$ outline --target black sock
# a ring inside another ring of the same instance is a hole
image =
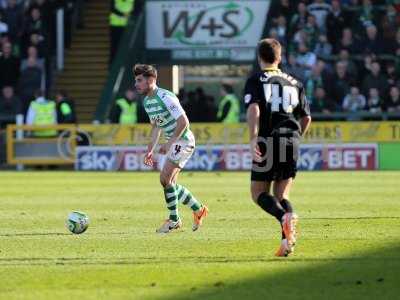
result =
[[[258,205],[265,211],[270,214],[274,216],[280,223],[282,218],[282,217],[285,213],[285,211],[279,202],[276,198],[264,192],[264,193],[260,194],[260,195],[257,200]]]
[[[281,205],[285,211],[285,212],[292,213],[293,211],[293,209],[291,203],[286,199],[282,199],[280,202]]]

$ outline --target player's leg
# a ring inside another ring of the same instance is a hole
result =
[[[274,182],[273,189],[273,193],[275,197],[279,200],[282,206],[286,212],[293,212],[293,207],[290,201],[288,200],[292,184],[293,184],[293,178],[288,178],[290,179],[281,180]]]
[[[252,181],[251,186],[251,190],[253,201],[260,206],[263,210],[272,215],[277,219],[282,228],[282,239],[280,247],[275,255],[278,256],[287,256],[291,252],[291,248],[290,248],[284,235],[283,230],[282,220],[285,214],[285,211],[277,198],[269,194],[269,192],[271,185],[270,181],[264,182],[266,181]]]
[[[282,180],[274,182],[273,187],[273,193],[275,197],[279,200],[282,207],[284,208],[285,212],[289,212],[292,213],[293,211],[293,207],[291,203],[288,199],[289,199],[289,195],[291,186],[293,182],[293,178],[290,178],[286,180]],[[285,239],[285,235],[282,226],[282,239]]]
[[[177,189],[178,201],[183,204],[190,208],[193,212],[193,221],[192,230],[195,231],[199,229],[199,228],[202,224],[203,219],[208,215],[208,207],[204,205],[194,197],[194,195],[185,186],[178,184],[176,184]]]
[[[285,238],[282,243],[281,248],[287,248],[289,252],[293,252],[296,241],[296,227],[298,219],[297,215],[293,212],[293,208],[291,204],[288,199],[293,182],[293,178],[287,178],[289,179],[280,180],[276,181],[273,188],[275,197],[280,200],[280,202],[285,209],[286,212],[282,219],[282,227]],[[277,255],[279,253],[279,249],[278,251]]]
[[[190,191],[189,189],[179,184],[175,185],[177,196],[178,202],[182,203],[192,209],[193,213],[193,221],[192,230],[196,232],[202,224],[203,220],[208,214],[208,208],[197,200]],[[188,140],[181,140],[174,144],[167,155],[169,161],[173,163],[181,169],[184,167],[192,155],[195,148],[195,144],[194,137],[190,136]],[[175,180],[176,183],[177,176]]]
[[[271,182],[267,181],[260,181],[252,180],[251,185],[251,193],[253,201],[257,204],[266,212],[270,214],[276,218],[280,223],[282,218],[285,213],[285,211],[277,199],[272,195],[270,193]]]
[[[178,210],[178,200],[176,188],[176,181],[180,170],[179,166],[167,159],[160,174],[160,182],[164,189],[164,192],[166,204],[169,211],[169,217],[161,227],[156,231],[159,233],[167,233],[174,229],[177,229],[181,227],[181,221],[179,217]]]

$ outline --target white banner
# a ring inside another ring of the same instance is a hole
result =
[[[146,1],[146,44],[148,49],[188,49],[199,48],[228,49],[255,48],[258,42],[261,37],[270,5],[270,0],[256,0],[240,1],[236,0],[216,1]]]

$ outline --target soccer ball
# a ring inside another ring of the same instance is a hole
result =
[[[80,234],[86,231],[89,225],[89,219],[87,215],[85,213],[74,211],[69,214],[66,223],[66,225],[69,231],[75,234]]]

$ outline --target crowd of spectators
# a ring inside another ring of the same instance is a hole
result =
[[[270,25],[268,35],[279,40],[285,48],[283,69],[302,80],[306,90],[307,97],[311,105],[311,110],[315,113],[347,112],[350,114],[362,111],[377,113],[384,111],[400,113],[399,91],[400,81],[400,1],[392,0],[334,0],[330,1],[318,0],[307,1],[279,0],[272,5],[270,13]]]
[[[217,122],[217,111],[216,100],[214,96],[206,94],[202,87],[197,87],[196,89],[189,91],[184,89],[180,89],[179,94],[177,95],[181,103],[191,122]]]
[[[355,120],[354,113],[367,112],[378,114],[382,112],[400,112],[400,0],[276,0],[271,3],[267,36],[278,39],[284,47],[282,69],[300,79],[304,84],[307,96],[313,113],[330,114],[334,112],[345,112]],[[82,0],[0,0],[0,115],[22,113],[26,113],[35,91],[49,87],[51,63],[55,47],[55,13],[58,8],[64,7],[66,12],[66,23],[70,22],[74,9]],[[219,95],[207,95],[200,87],[192,91],[181,90],[179,97],[192,122],[209,122],[216,121]],[[66,47],[70,42],[70,24],[66,24]],[[113,0],[114,6],[119,1]]]
[[[14,115],[18,113],[26,113],[30,103],[34,98],[35,91],[40,90],[46,91],[50,86],[52,59],[55,53],[56,17],[56,10],[64,7],[65,15],[65,45],[69,48],[71,33],[71,17],[78,0],[0,0],[0,115]]]

